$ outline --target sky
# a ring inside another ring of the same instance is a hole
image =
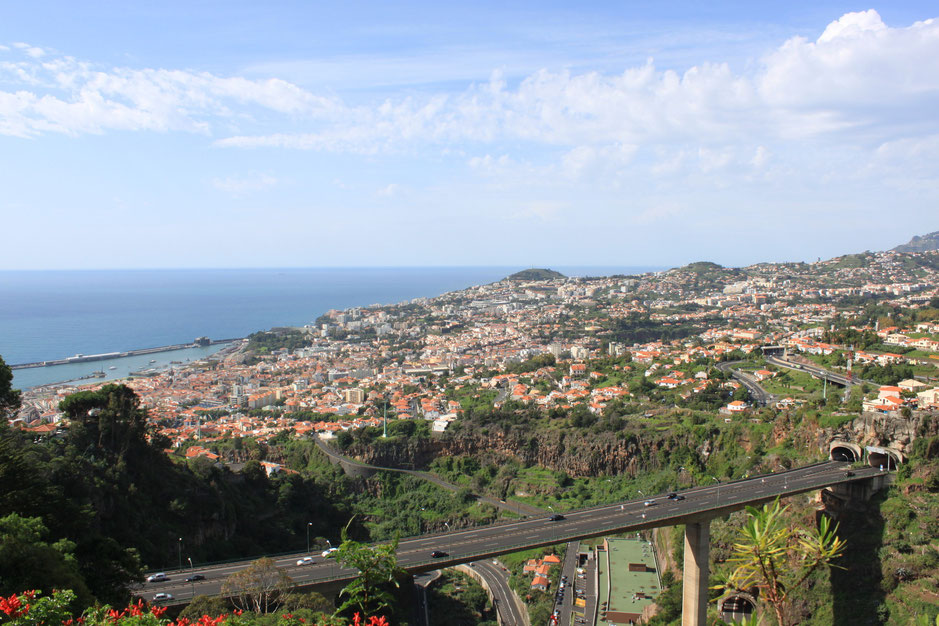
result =
[[[219,1],[91,2],[0,3],[0,270],[52,269],[387,266],[676,266],[703,259],[734,267],[760,262],[812,261],[860,251],[888,249],[939,228],[939,7],[933,2],[891,2],[876,6],[831,2],[408,2]]]

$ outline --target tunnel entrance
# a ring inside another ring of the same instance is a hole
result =
[[[842,446],[833,446],[830,452],[830,457],[832,461],[855,462],[859,460],[856,456],[854,451],[850,448]]]
[[[872,446],[868,446],[867,449],[868,464],[872,467],[882,468],[886,470],[896,470],[903,461],[902,453],[894,449]]]
[[[829,458],[833,461],[847,462],[851,463],[863,460],[863,449],[857,444],[846,441],[842,439],[834,439],[829,442]]]
[[[752,596],[738,592],[728,596],[721,600],[720,607],[720,618],[726,622],[741,622],[752,617],[756,608],[756,601]]]

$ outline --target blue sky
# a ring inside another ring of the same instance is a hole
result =
[[[895,3],[870,7],[837,2],[766,3],[634,2],[585,3],[387,3],[239,2],[81,3],[40,1],[5,5],[0,27],[0,205],[7,234],[0,249],[0,269],[184,267],[260,267],[450,265],[676,265],[703,259],[734,266],[763,261],[813,260],[868,249],[885,249],[939,228],[939,13],[934,3]]]

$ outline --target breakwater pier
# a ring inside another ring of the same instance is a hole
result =
[[[79,354],[61,359],[9,365],[10,369],[15,370],[36,368],[59,365],[64,365],[97,361],[159,353],[190,348],[224,344],[239,341],[243,338],[233,338],[212,340],[205,337],[199,337],[195,341],[188,343],[118,352],[113,352],[89,355]]]

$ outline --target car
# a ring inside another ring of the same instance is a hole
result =
[[[336,547],[330,547],[322,552],[321,555],[322,557],[327,558],[332,554],[338,551],[340,549]]]
[[[432,559],[433,558],[440,558],[449,556],[447,552],[442,551],[438,550],[434,550],[431,554]]]
[[[656,504],[654,500],[647,500],[644,502],[644,506],[648,507]]]
[[[855,476],[855,472],[851,471],[846,471],[845,473],[845,477],[851,477]]]
[[[163,582],[169,580],[166,574],[162,572],[158,572],[151,575],[147,577],[147,582]]]
[[[153,601],[166,601],[174,599],[174,597],[172,594],[165,592],[156,593],[153,597]]]
[[[187,583],[188,582],[193,582],[198,581],[205,580],[205,576],[201,574],[193,574],[185,579]]]
[[[676,499],[678,496],[678,494],[674,492],[670,492],[666,497],[668,499]]]
[[[682,501],[686,499],[686,497],[682,495],[678,495],[673,499],[676,501]]]
[[[313,565],[315,560],[311,557],[304,557],[298,560],[297,559],[296,565],[299,566],[304,566]]]
[[[554,514],[549,517],[550,522],[551,521],[561,521],[565,519],[564,515],[558,514]]]

